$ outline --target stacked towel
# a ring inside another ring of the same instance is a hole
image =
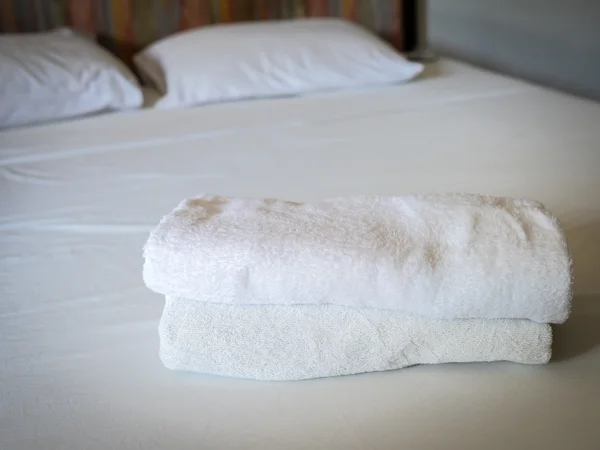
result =
[[[351,308],[334,305],[246,305],[234,306],[168,297],[159,327],[161,359],[167,368],[238,377],[265,380],[293,380],[396,369],[418,364],[426,364],[504,360],[529,364],[541,364],[550,361],[552,334],[550,326],[526,320],[496,319],[469,319],[447,320],[433,319],[382,310]]]
[[[556,220],[538,202],[476,195],[429,195],[397,197],[358,197],[338,198],[316,203],[298,203],[267,199],[242,199],[208,196],[185,200],[173,212],[164,217],[148,239],[144,251],[144,279],[148,287],[168,297],[160,326],[161,358],[168,368],[248,378],[289,380],[393,369],[415,364],[503,360],[525,363],[545,363],[550,359],[551,323],[563,323],[569,315],[571,295],[571,262],[563,234]]]

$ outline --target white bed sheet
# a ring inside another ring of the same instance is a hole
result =
[[[600,439],[600,278],[597,264],[600,260],[600,105],[445,60],[428,68],[426,77],[407,85],[360,91],[218,105],[188,110],[122,113],[0,133],[0,288],[0,448],[9,450],[34,449],[367,449],[596,448]],[[462,191],[535,198],[544,202],[561,219],[574,255],[576,297],[572,318],[555,332],[555,358],[549,365],[537,367],[500,363],[417,367],[391,372],[290,383],[255,382],[170,372],[159,364],[157,326],[164,300],[144,287],[141,278],[141,248],[151,228],[183,198],[203,192],[307,200],[346,194],[400,194],[417,191]]]

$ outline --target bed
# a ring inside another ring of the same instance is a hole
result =
[[[596,448],[600,436],[597,420],[600,413],[600,279],[596,264],[600,259],[600,105],[447,59],[429,64],[417,83],[295,97],[246,101],[179,110],[143,109],[0,131],[0,284],[3,293],[0,305],[0,449],[165,449],[310,449],[425,448],[464,449],[493,448]],[[302,200],[353,194],[399,194],[415,192],[463,191],[539,199],[558,216],[565,230],[574,259],[575,295],[572,317],[556,329],[553,361],[546,366],[523,366],[507,363],[419,366],[397,371],[297,382],[256,382],[172,372],[163,368],[157,356],[157,326],[164,300],[146,288],[141,278],[141,249],[152,227],[183,198],[205,192]]]

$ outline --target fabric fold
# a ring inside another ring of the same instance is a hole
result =
[[[272,305],[334,305],[362,308],[384,309],[439,319],[527,319],[542,323],[563,323],[569,315],[571,296],[571,260],[562,231],[557,221],[539,202],[474,195],[446,194],[396,197],[344,197],[313,203],[300,203],[268,199],[251,199],[205,196],[185,200],[152,231],[144,250],[144,280],[149,288],[167,296],[180,297],[205,303]]]
[[[461,362],[508,361],[526,364],[545,364],[551,357],[552,331],[550,325],[516,319],[476,319],[438,320],[388,311],[350,308],[336,305],[252,305],[238,306],[204,303],[189,299],[167,298],[159,328],[161,360],[168,369],[232,377],[262,380],[296,380],[390,370],[421,364],[435,364]]]

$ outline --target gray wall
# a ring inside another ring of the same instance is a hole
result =
[[[584,96],[600,100],[600,0],[426,0],[425,11],[427,15],[427,38],[430,47],[438,53],[453,56],[488,68],[534,81]]]

